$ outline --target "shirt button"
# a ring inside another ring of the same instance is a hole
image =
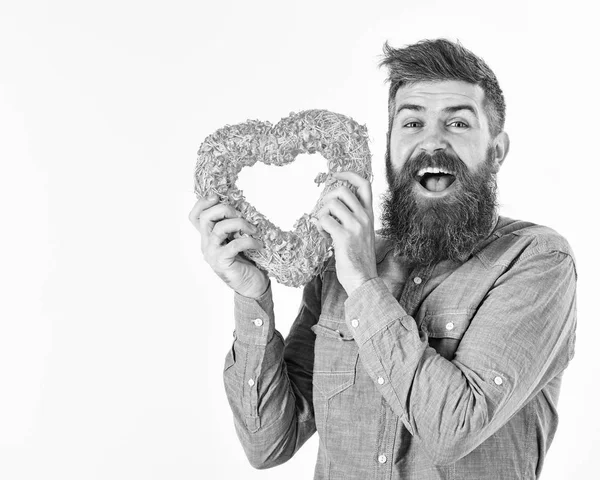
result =
[[[263,320],[259,318],[258,318],[253,321],[253,322],[255,326],[259,327],[263,325]]]
[[[448,330],[452,330],[454,328],[454,324],[452,322],[448,322],[450,323],[447,323],[445,327],[447,331]]]
[[[379,385],[380,384],[381,385],[385,383],[385,381],[383,377],[378,377],[377,381]]]
[[[353,328],[357,328],[359,324],[359,320],[357,319],[353,319],[351,322],[351,324]]]
[[[413,279],[414,283],[418,285],[422,283],[422,279],[418,276]]]
[[[496,376],[494,379],[494,383],[497,385],[502,385],[503,381],[503,380],[500,376]]]
[[[386,463],[387,459],[388,458],[384,455],[379,455],[378,458],[378,462],[382,464]]]
[[[248,385],[252,387],[252,385],[253,387],[255,383],[253,379],[251,378],[250,380],[249,378]]]

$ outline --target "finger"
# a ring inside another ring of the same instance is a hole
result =
[[[363,206],[368,209],[372,209],[372,190],[370,182],[355,172],[345,171],[347,172],[334,172],[333,174],[334,178],[347,181],[357,188],[357,195]]]
[[[208,208],[214,205],[218,202],[218,196],[214,195],[207,197],[199,197],[188,215],[188,219],[193,223],[197,223],[199,217],[202,212]]]
[[[222,204],[218,204],[203,211],[200,215],[195,225],[202,235],[209,235],[216,223],[224,219],[241,217],[242,214],[229,205]]]
[[[330,239],[331,237],[321,226],[319,220],[319,219],[312,217],[311,216],[310,221],[317,229],[319,234],[326,239]]]
[[[258,229],[243,218],[237,217],[239,218],[227,219],[221,220],[215,224],[210,236],[212,242],[220,245],[230,234],[238,232],[245,233],[249,235],[255,234]]]
[[[265,246],[261,241],[251,237],[240,237],[230,242],[225,246],[223,248],[223,252],[226,258],[229,259],[234,258],[238,254],[246,250],[253,249],[257,250],[261,249]]]
[[[354,215],[343,202],[336,198],[334,198],[322,206],[317,216],[318,216],[320,220],[323,216],[328,215],[336,217],[341,225],[348,225],[354,220]]]
[[[323,203],[325,204],[332,199],[338,199],[343,202],[350,211],[355,213],[360,211],[364,211],[364,207],[353,192],[351,192],[349,188],[345,186],[342,186],[326,194],[323,198]]]
[[[339,234],[343,232],[343,228],[334,218],[329,215],[325,215],[319,219],[321,225],[324,231],[328,233],[333,239]]]

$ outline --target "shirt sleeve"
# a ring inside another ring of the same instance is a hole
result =
[[[576,274],[572,257],[560,251],[536,252],[521,259],[499,277],[474,316],[452,360],[445,359],[429,346],[426,332],[418,329],[415,320],[405,312],[379,278],[372,279],[353,292],[345,304],[346,321],[354,332],[362,362],[378,389],[412,434],[420,440],[436,464],[453,463],[469,453],[500,428],[553,378],[563,371],[573,355],[576,318],[575,292]]]
[[[233,413],[237,433],[251,464],[257,468],[269,468],[286,462],[316,430],[312,402],[312,371],[314,351],[314,335],[310,327],[316,323],[320,314],[321,279],[318,275],[305,286],[298,314],[285,341],[280,333],[276,330],[271,285],[259,299],[252,299],[235,293],[234,303],[235,322],[234,343],[226,357],[224,375],[225,390]]]

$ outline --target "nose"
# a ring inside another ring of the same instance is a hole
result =
[[[431,155],[436,152],[446,150],[448,144],[443,131],[439,127],[435,126],[431,126],[425,130],[423,138],[419,147],[420,150],[425,152]]]

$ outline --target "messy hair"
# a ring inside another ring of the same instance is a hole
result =
[[[389,115],[389,135],[391,131],[395,108],[395,95],[400,87],[420,82],[431,81],[457,80],[480,86],[484,92],[484,109],[488,117],[491,135],[495,136],[504,129],[505,115],[505,104],[504,97],[494,73],[484,61],[460,44],[443,39],[421,41],[403,48],[396,49],[390,46],[387,41],[383,47],[384,55],[379,65],[388,67],[388,80],[390,84],[388,101]]]

